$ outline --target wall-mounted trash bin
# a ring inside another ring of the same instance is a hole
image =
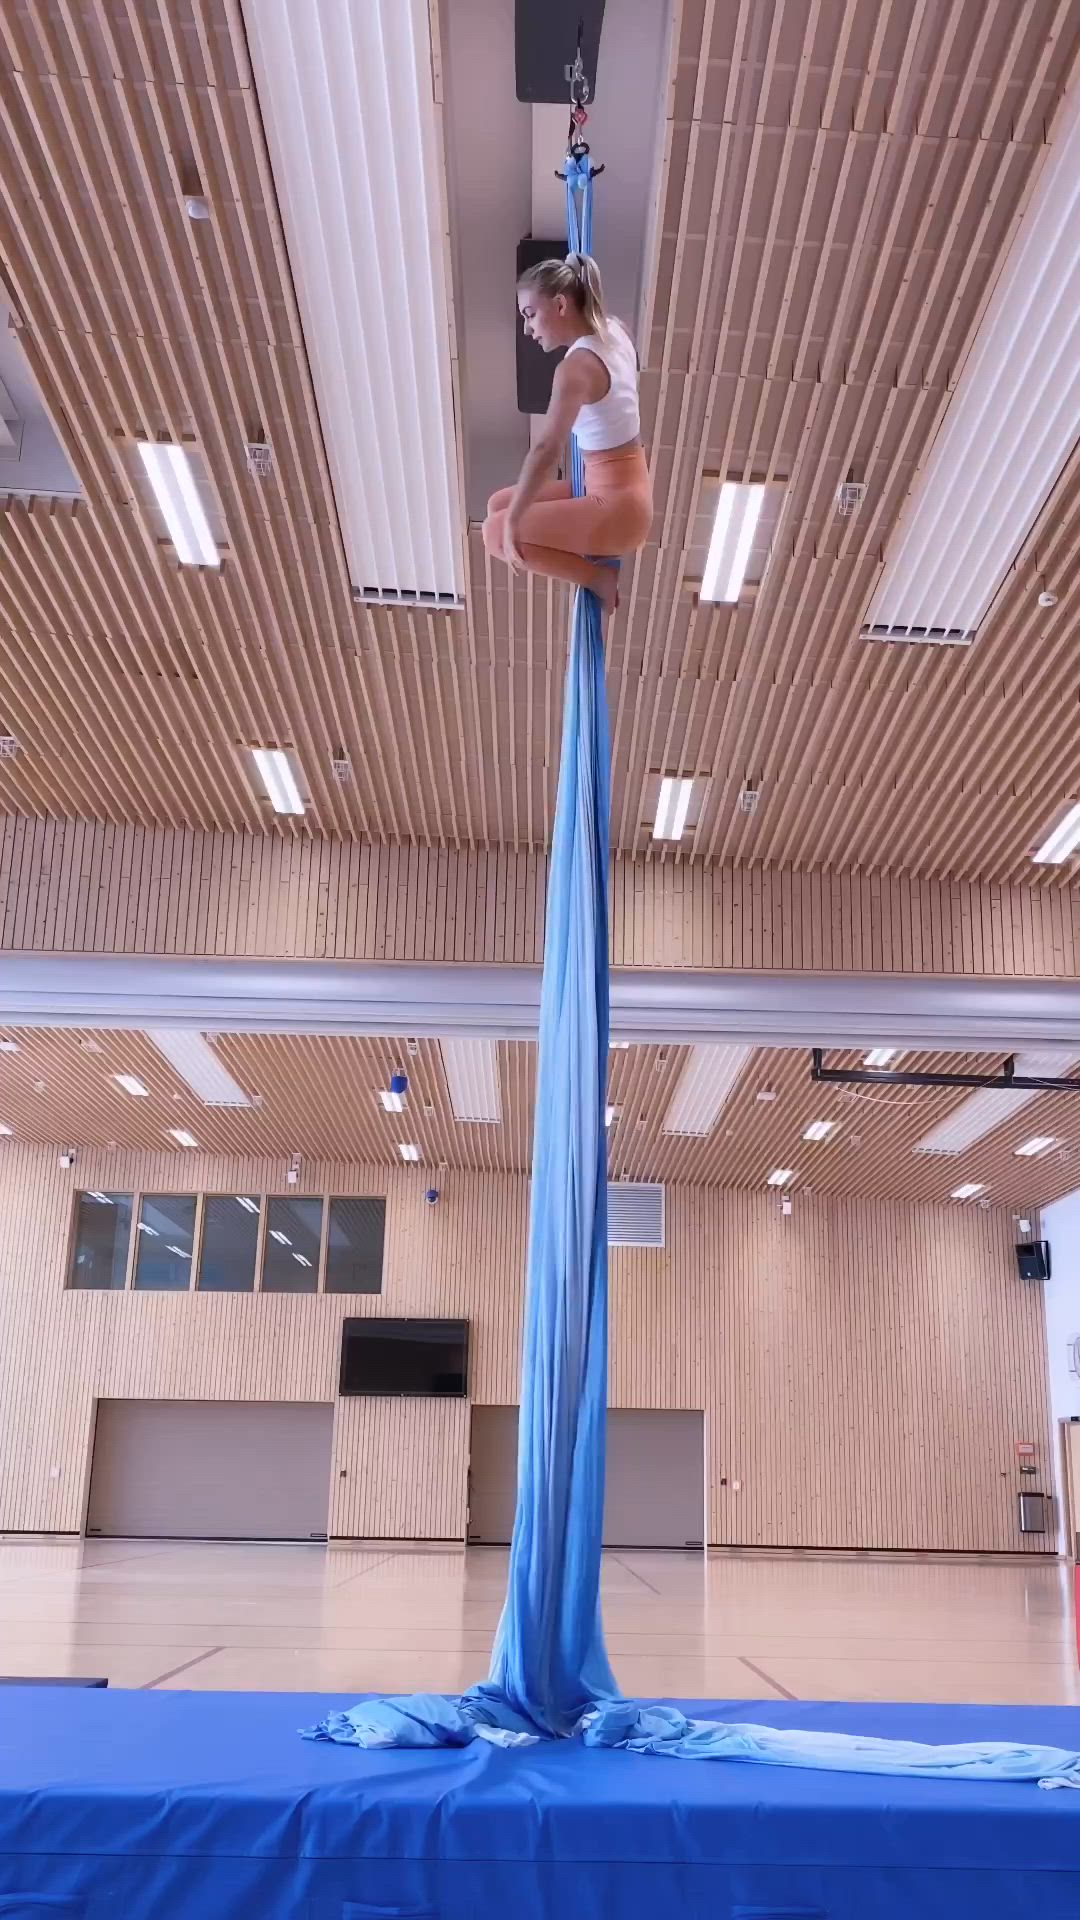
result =
[[[1045,1493],[1021,1491],[1018,1495],[1018,1514],[1020,1531],[1024,1534],[1042,1534],[1048,1532],[1048,1497]]]

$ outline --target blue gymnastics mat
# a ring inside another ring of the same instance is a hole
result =
[[[3,1920],[520,1920],[935,1920],[1074,1920],[1080,1913],[1080,1793],[1014,1785],[915,1780],[649,1758],[561,1743],[508,1753],[483,1744],[456,1751],[371,1753],[302,1741],[297,1731],[356,1698],[291,1694],[80,1691],[11,1687],[0,1694],[0,1915]],[[853,1704],[681,1702],[692,1715],[945,1742],[985,1738],[1080,1745],[1080,1709]]]

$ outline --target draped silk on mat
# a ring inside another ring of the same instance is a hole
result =
[[[609,1028],[608,883],[610,752],[600,606],[593,593],[577,591],[566,684],[558,796],[549,877],[540,1022],[519,1440],[518,1490],[507,1594],[488,1680],[457,1700],[427,1695],[371,1700],[330,1715],[308,1736],[367,1748],[465,1746],[479,1738],[508,1747],[575,1733],[585,1744],[678,1758],[743,1760],[758,1764],[1080,1786],[1080,1754],[1063,1750],[993,1742],[949,1747],[688,1719],[674,1707],[640,1705],[621,1699],[604,1648],[599,1599],[604,1490],[607,1363],[606,1101]],[[570,246],[590,251],[592,182],[588,159],[566,165]],[[583,490],[581,463],[575,441],[572,471],[576,494]]]

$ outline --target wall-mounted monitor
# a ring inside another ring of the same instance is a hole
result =
[[[461,1320],[402,1319],[365,1317],[345,1319],[343,1326],[339,1391],[342,1396],[392,1396],[465,1397],[468,1386],[468,1321]]]

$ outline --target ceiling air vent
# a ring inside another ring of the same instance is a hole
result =
[[[662,1184],[631,1182],[608,1183],[607,1195],[608,1213],[608,1246],[640,1246],[662,1248],[665,1244],[665,1190]]]

